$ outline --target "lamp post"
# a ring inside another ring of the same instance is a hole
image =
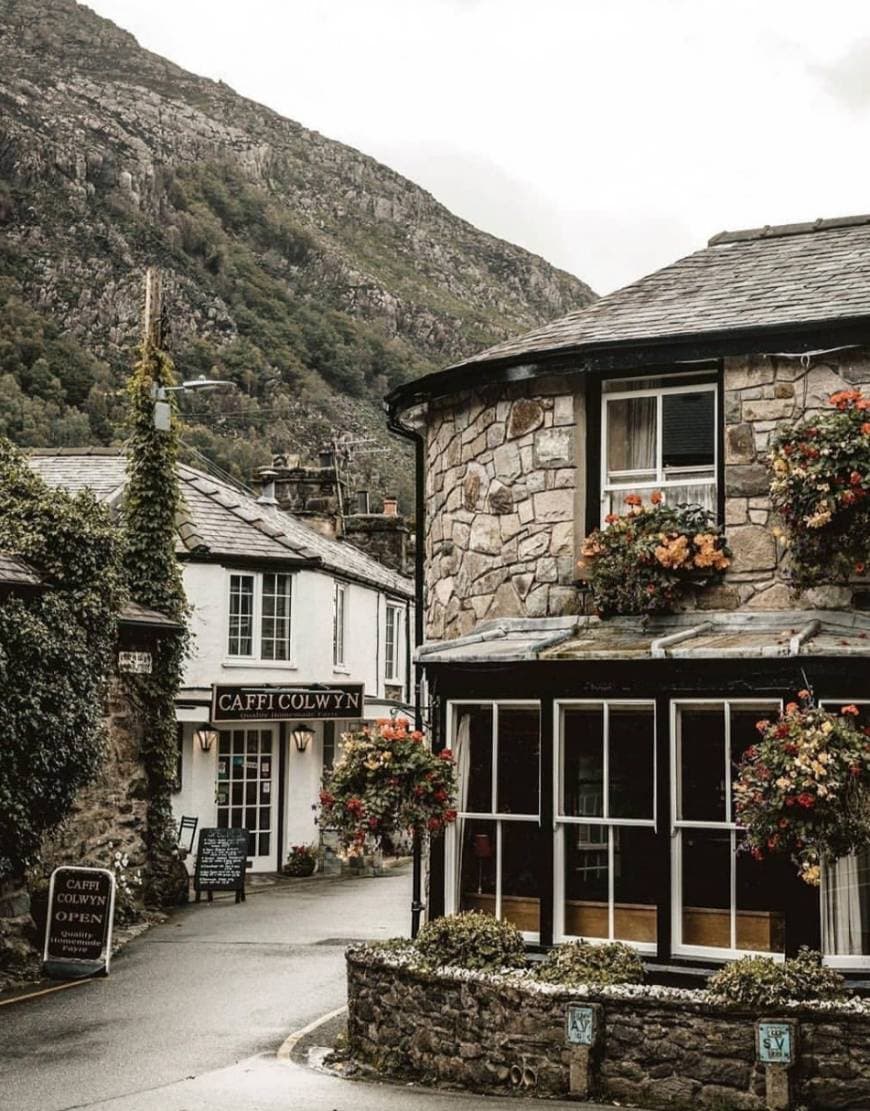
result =
[[[151,395],[154,401],[154,428],[159,431],[170,431],[171,409],[167,394],[177,392],[188,392],[200,390],[210,390],[226,387],[233,387],[235,383],[228,381],[206,379],[203,375],[195,379],[184,381],[178,386],[166,386],[153,384],[151,388]]]

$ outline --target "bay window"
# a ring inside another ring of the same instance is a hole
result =
[[[579,937],[590,940],[621,940],[636,943],[638,948],[654,951],[657,937],[657,894],[660,869],[656,866],[655,789],[655,706],[653,702],[571,702],[557,703],[558,739],[554,788],[556,797],[556,930],[563,937]]]
[[[290,573],[272,572],[256,573],[231,573],[229,579],[227,656],[234,658],[245,658],[288,662],[291,657],[291,623],[292,577]]]
[[[717,386],[709,375],[607,380],[603,385],[602,404],[602,519],[611,513],[624,513],[626,495],[637,494],[647,502],[654,490],[660,490],[667,504],[699,504],[715,513],[717,502],[716,458]]]
[[[458,819],[449,831],[447,913],[475,909],[513,923],[528,937],[539,937],[541,888],[540,769],[540,711],[537,703],[492,702],[451,703],[451,732],[458,774]]]

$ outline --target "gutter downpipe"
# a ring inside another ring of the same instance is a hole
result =
[[[425,533],[425,444],[422,434],[402,423],[391,405],[386,405],[388,430],[415,445],[415,565],[414,569],[415,599],[414,642],[416,649],[422,645],[424,637],[424,555]],[[411,938],[415,938],[419,931],[421,914],[425,907],[422,898],[422,844],[420,835],[416,833],[413,840],[412,866]],[[415,729],[423,730],[422,688],[423,668],[419,661],[414,662],[414,703]]]

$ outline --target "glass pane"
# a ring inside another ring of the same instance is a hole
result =
[[[271,836],[269,832],[259,834],[259,855],[266,856],[270,854],[270,848]]]
[[[243,784],[240,780],[232,783],[232,802],[237,805],[243,803]]]
[[[567,935],[604,939],[609,938],[609,913],[608,909],[609,891],[608,830],[605,825],[573,825],[564,826],[565,884],[565,918],[564,931]]]
[[[271,730],[263,730],[260,735],[261,739],[260,744],[261,751],[263,754],[267,754],[271,753],[272,739],[272,734]]]
[[[240,753],[244,751],[244,731],[234,730],[233,733],[233,753]]]
[[[228,754],[230,751],[230,733],[222,730],[219,735],[219,754]]]
[[[245,802],[250,804],[257,802],[257,784],[255,779],[250,779],[245,785]]]
[[[656,397],[638,397],[611,401],[607,405],[607,459],[608,481],[623,481],[636,482],[656,479],[656,423],[657,401]]]
[[[608,754],[609,758],[609,816],[618,818],[653,819],[654,707],[630,707],[613,705],[609,710]]]
[[[492,813],[494,806],[492,795],[493,715],[491,706],[463,706],[457,708],[457,739],[455,744],[459,769],[459,810],[482,813]]]
[[[245,809],[245,828],[252,830],[257,828],[257,809],[254,807],[249,807]]]
[[[568,816],[603,816],[604,787],[603,772],[603,708],[599,706],[570,707],[563,710],[563,811]]]
[[[262,830],[268,830],[270,827],[270,810],[268,806],[259,808],[259,828]]]
[[[736,948],[743,950],[753,950],[762,952],[783,953],[785,946],[785,909],[790,889],[801,882],[795,874],[793,866],[786,858],[770,857],[763,861],[757,861],[744,851],[738,851],[736,859]]]
[[[496,823],[492,821],[458,819],[456,832],[460,847],[459,889],[457,902],[459,910],[477,910],[495,916],[496,877]]]
[[[761,720],[779,718],[779,703],[771,703],[766,705],[742,706],[731,704],[730,709],[730,729],[732,774],[736,775],[737,767],[745,751],[759,740],[759,733],[755,725]]]
[[[539,876],[542,853],[542,833],[536,824],[509,821],[501,823],[502,851],[502,883],[501,918],[511,922],[522,932],[540,933],[540,897]]]
[[[256,730],[248,733],[247,740],[247,753],[257,753],[258,749],[258,733]]]
[[[731,948],[731,833],[726,830],[683,830],[681,835],[682,843],[683,908],[682,913],[682,944],[722,948]]]
[[[680,755],[680,804],[679,817],[685,820],[714,821],[725,821],[725,729],[724,706],[680,707],[678,720]]]
[[[661,484],[660,488],[666,504],[674,506],[687,505],[698,505],[714,514],[717,509],[717,489],[715,481],[712,480],[703,484],[686,484],[678,482],[670,482]],[[648,490],[644,496],[650,495]]]
[[[231,812],[231,826],[234,828],[243,828],[242,815],[242,808],[233,808]]]
[[[228,823],[228,810],[219,807],[217,817],[217,828],[226,828]]]
[[[614,903],[614,939],[628,941],[655,942],[657,938],[657,901],[660,891],[660,872],[655,831],[641,827],[614,827],[612,833],[614,850],[613,861]]]
[[[540,721],[538,708],[511,708],[499,707],[498,719],[497,810],[502,813],[537,814],[539,806]]]
[[[665,470],[671,467],[712,466],[714,462],[715,434],[715,419],[714,415],[715,395],[713,391],[694,393],[665,394],[662,398],[662,459]]]
[[[870,849],[863,849],[857,853],[843,858],[823,870],[822,883],[822,930],[823,952],[833,955],[870,955]]]

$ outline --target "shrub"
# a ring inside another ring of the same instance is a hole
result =
[[[625,499],[629,511],[624,515],[609,514],[606,520],[608,527],[592,532],[583,544],[581,566],[586,571],[597,611],[603,616],[667,612],[673,609],[683,592],[691,585],[700,586],[719,579],[730,563],[730,553],[711,514],[700,506],[681,505],[673,507],[662,504],[662,494],[655,490],[651,496],[652,504],[645,508],[638,494],[628,494]]]
[[[525,951],[521,933],[513,924],[476,911],[471,911],[432,920],[421,929],[415,944],[423,964],[432,968],[451,966],[473,970],[495,971],[508,967],[519,967],[525,963]]]
[[[802,705],[790,701],[778,721],[761,720],[756,724],[761,739],[745,751],[734,786],[734,800],[739,821],[746,826],[746,846],[757,860],[770,853],[789,853],[804,881],[816,887],[820,881],[820,863],[839,859],[870,841],[870,750],[867,737],[855,723],[859,710],[853,705],[844,706],[838,716],[813,706],[809,690],[799,692]]]
[[[862,574],[870,556],[870,426],[870,398],[864,398],[859,390],[842,390],[828,398],[835,410],[811,415],[783,431],[774,441],[768,462],[771,470],[770,492],[773,506],[787,526],[792,581],[797,589],[819,583],[848,580],[853,574]]]
[[[727,965],[709,979],[708,990],[716,1002],[755,1009],[777,1007],[785,1004],[818,1001],[837,1001],[845,999],[848,994],[843,977],[834,970],[823,966],[821,954],[803,947],[797,957],[779,963],[768,957],[751,956],[743,958]]]
[[[556,946],[551,950],[535,971],[536,978],[548,983],[561,984],[572,987],[588,984],[642,983],[644,977],[644,965],[637,952],[625,944],[618,942],[595,945],[582,941],[573,941]]]

